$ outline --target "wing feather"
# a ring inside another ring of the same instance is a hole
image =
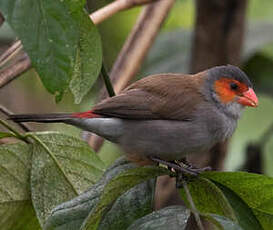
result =
[[[203,79],[197,76],[176,74],[162,74],[160,75],[155,75],[144,78],[134,83],[120,93],[121,94],[114,97],[108,98],[98,104],[93,108],[92,112],[101,115],[129,119],[161,119],[184,120],[192,120],[192,114],[201,102],[205,100],[200,90],[200,84]]]

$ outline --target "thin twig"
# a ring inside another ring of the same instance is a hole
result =
[[[0,13],[0,27],[4,22],[5,20],[1,12]]]
[[[1,112],[5,115],[9,117],[9,116],[13,114],[13,112],[12,112],[6,108],[2,105],[0,105],[0,112]],[[16,123],[20,128],[26,132],[30,132],[31,130],[26,124],[20,123]]]
[[[4,127],[10,131],[14,134],[15,134],[16,137],[22,140],[27,142],[27,140],[25,136],[21,134],[15,129],[8,124],[8,123],[3,120],[0,119],[0,124]]]
[[[5,51],[0,57],[0,69],[10,60],[14,57],[21,51],[23,47],[21,41],[19,40],[17,40],[14,44]]]
[[[134,77],[138,71],[155,39],[160,29],[162,24],[168,15],[169,12],[176,0],[160,0],[150,4],[144,8],[139,17],[134,28],[130,34],[118,57],[116,62],[113,67],[110,76],[113,83],[114,81],[114,88],[117,93],[124,89],[128,84]]]
[[[110,97],[116,96],[115,95],[115,94],[110,78],[105,67],[104,62],[102,65],[101,74],[103,78],[107,91]]]
[[[186,179],[185,181],[183,178],[182,182],[183,188],[184,188],[187,199],[190,205],[190,207],[192,211],[195,218],[196,222],[197,225],[200,230],[204,230],[205,229],[203,225],[197,209],[196,208],[191,195],[187,185]]]
[[[162,23],[163,23],[175,1],[176,0],[159,0],[146,6],[145,6],[140,15],[135,25],[127,39],[111,70],[110,77],[114,85],[114,89],[117,94],[124,88],[127,86],[130,81],[134,78],[145,58],[149,50],[153,43],[155,38],[159,31]],[[99,150],[104,140],[98,136],[92,135],[89,141],[89,143],[95,151]],[[107,96],[105,88],[101,93],[100,100]]]
[[[31,62],[28,56],[24,53],[23,55],[10,66],[8,66],[4,68],[0,71],[0,88],[1,88],[10,82],[15,79],[21,74],[28,70],[31,66]]]
[[[109,18],[118,12],[129,9],[133,7],[146,4],[157,0],[117,0],[109,4],[95,12],[89,15],[94,24],[98,24],[105,20]]]

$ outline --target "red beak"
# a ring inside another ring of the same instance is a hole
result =
[[[240,104],[245,105],[243,106],[257,107],[258,105],[258,99],[253,89],[252,88],[248,88],[250,89],[244,93],[243,94],[243,95],[239,97],[238,102]]]

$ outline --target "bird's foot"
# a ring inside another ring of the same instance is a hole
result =
[[[193,166],[189,163],[183,159],[183,161],[171,161],[173,162],[165,161],[155,157],[151,157],[152,162],[153,161],[167,166],[169,170],[174,171],[176,174],[176,186],[177,188],[181,188],[182,184],[182,180],[188,179],[187,175],[196,176],[197,176],[202,172],[211,170],[211,167],[197,168]]]
[[[197,172],[198,173],[200,173],[206,171],[210,171],[211,169],[211,167],[209,166],[201,168],[196,167],[191,164],[191,163],[186,160],[186,158],[182,158],[181,160],[176,161],[176,163],[182,167],[185,166],[183,167],[187,167],[187,168]]]
[[[201,172],[203,171],[201,170],[196,168],[184,167],[183,165],[176,162],[173,162],[165,161],[155,157],[151,157],[151,161],[152,159],[153,161],[167,166],[170,170],[174,170],[177,174],[179,172],[183,174],[187,174],[196,176],[197,175]]]

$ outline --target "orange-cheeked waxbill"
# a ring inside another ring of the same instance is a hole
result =
[[[180,160],[188,154],[201,153],[209,150],[215,143],[223,141],[231,136],[235,129],[242,110],[247,106],[255,107],[259,104],[251,82],[245,73],[237,67],[231,65],[214,67],[202,72],[193,75],[175,74],[159,74],[146,77],[130,85],[118,95],[104,100],[93,107],[90,111],[77,113],[43,114],[27,114],[11,115],[10,119],[16,122],[61,122],[76,126],[82,129],[96,134],[120,146],[131,160],[144,161],[154,157],[166,161]]]

